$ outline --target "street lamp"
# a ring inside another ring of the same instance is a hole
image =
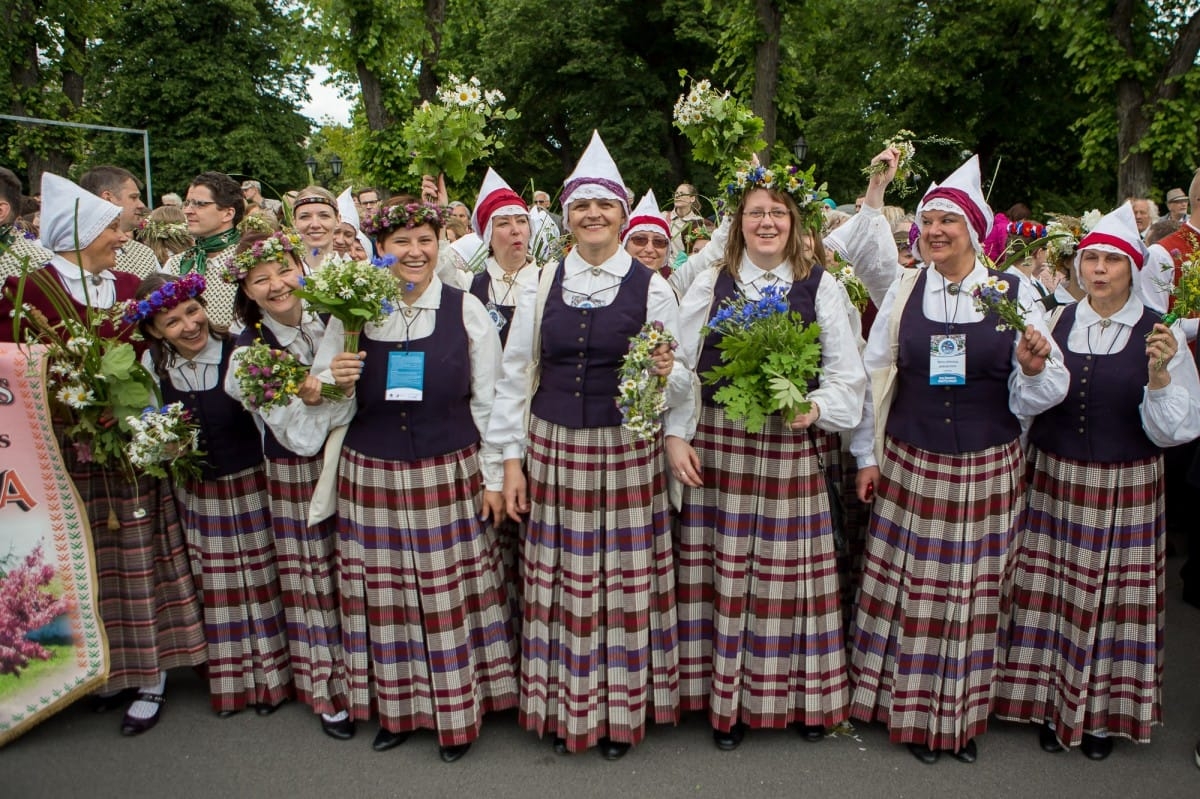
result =
[[[336,154],[332,154],[329,160],[329,164],[331,172],[335,179],[339,177],[341,173],[343,163],[341,158]]]
[[[806,137],[801,133],[795,140],[792,145],[792,151],[797,160],[797,164],[801,165],[807,155],[808,147],[808,143]]]
[[[306,165],[311,176],[314,174],[318,163],[314,156],[310,154],[305,160],[304,162]]]

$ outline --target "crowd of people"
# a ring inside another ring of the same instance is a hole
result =
[[[516,708],[519,725],[563,754],[595,749],[611,761],[686,712],[707,714],[716,748],[733,751],[755,730],[789,728],[813,743],[847,720],[880,723],[921,762],[976,761],[990,717],[1032,724],[1043,750],[1107,758],[1117,738],[1145,744],[1161,720],[1167,477],[1186,479],[1200,429],[1200,381],[1190,347],[1200,321],[1166,319],[1185,261],[1199,255],[1200,172],[1187,191],[1171,189],[1163,223],[1137,198],[1055,239],[1020,206],[996,215],[985,201],[975,156],[926,191],[912,215],[883,202],[901,160],[894,148],[875,155],[855,213],[840,212],[780,166],[744,165],[721,218],[706,219],[694,186],[681,183],[665,213],[652,190],[636,201],[597,133],[557,197],[535,191],[530,205],[490,168],[472,205],[450,200],[440,179],[425,177],[418,196],[306,187],[272,201],[258,184],[207,171],[148,213],[137,177],[119,167],[94,167],[78,183],[44,174],[38,218],[18,224],[22,188],[12,172],[0,169],[0,340],[15,340],[34,310],[55,324],[65,308],[104,316],[104,335],[133,341],[165,402],[181,402],[198,422],[203,468],[178,482],[97,466],[62,432],[64,457],[90,521],[112,670],[94,708],[123,710],[121,733],[137,736],[158,724],[170,669],[192,666],[206,674],[213,711],[223,717],[302,701],[332,738],[353,739],[358,723],[377,720],[373,749],[388,751],[420,729],[435,731],[442,761],[461,759],[491,712]],[[713,318],[727,302],[770,298],[819,329],[819,372],[806,387],[807,412],[772,416],[754,433],[716,397],[722,384],[703,378],[723,357]],[[357,334],[296,296],[305,280],[338,259],[373,260],[397,279],[403,300]],[[648,368],[666,383],[661,433],[647,437],[626,429],[617,402],[622,358],[648,322],[663,333]],[[311,371],[286,405],[254,410],[234,373],[257,342],[288,352]],[[972,299],[985,286],[1021,311],[1023,326],[1000,322]],[[843,278],[851,270],[870,300],[857,307]]]

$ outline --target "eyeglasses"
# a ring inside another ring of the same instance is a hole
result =
[[[182,204],[184,208],[204,208],[216,204],[216,201],[207,201],[203,200],[187,199]]]
[[[666,249],[669,242],[665,237],[659,236],[651,236],[647,234],[635,234],[629,237],[629,242],[636,247],[644,247],[651,243],[656,249]]]
[[[754,209],[749,211],[744,211],[744,217],[754,221],[761,221],[768,216],[774,221],[779,221],[788,218],[789,214],[787,210],[779,209],[772,209],[769,212],[761,209]]]
[[[693,198],[697,196],[696,194],[682,193],[678,193],[674,195],[674,199],[676,200]]]

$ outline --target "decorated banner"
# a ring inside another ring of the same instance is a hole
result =
[[[0,342],[0,746],[8,742],[105,682],[108,670],[107,645],[95,601],[95,567],[88,523],[57,447],[45,393],[44,348],[21,348]]]

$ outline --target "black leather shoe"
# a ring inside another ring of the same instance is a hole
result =
[[[125,707],[133,701],[138,692],[138,688],[127,688],[117,692],[110,696],[93,695],[91,702],[93,712],[102,713]]]
[[[969,739],[962,749],[950,753],[953,758],[961,762],[971,764],[977,762],[977,748],[974,739]]]
[[[410,733],[393,733],[381,727],[372,743],[372,749],[378,752],[386,751],[402,744],[408,739]]]
[[[718,749],[725,751],[731,751],[736,749],[743,741],[746,728],[744,724],[739,723],[735,723],[729,731],[723,731],[713,728],[713,740]]]
[[[809,725],[800,723],[796,723],[792,725],[796,731],[805,741],[812,742],[819,742],[823,740],[826,734],[825,727],[817,725]]]
[[[553,748],[555,753],[561,755],[565,755],[569,752],[565,738],[555,737],[553,741]]]
[[[338,721],[328,721],[322,718],[321,723],[322,729],[325,734],[337,740],[348,740],[354,737],[356,730],[355,722],[348,717]]]
[[[223,719],[227,719],[236,715],[241,712],[239,710],[222,710],[217,712],[217,717]]]
[[[471,743],[446,747],[439,747],[439,754],[442,761],[446,763],[452,763],[462,758],[470,748]]]
[[[910,743],[906,745],[912,755],[921,762],[928,765],[936,763],[939,758],[939,752],[931,749],[927,746],[923,744]]]
[[[1054,730],[1044,723],[1039,730],[1039,743],[1042,750],[1048,753],[1055,753],[1062,752],[1064,749],[1057,739]]]
[[[145,732],[154,727],[159,719],[165,699],[163,695],[144,692],[139,691],[135,700],[157,704],[154,715],[147,718],[142,718],[131,716],[128,711],[123,718],[120,733],[125,736],[135,736]]]
[[[274,705],[266,704],[264,703],[255,705],[255,712],[260,716],[268,716],[272,714],[282,706],[286,700],[284,700]]]
[[[610,739],[604,738],[599,742],[599,749],[602,756],[605,760],[613,761],[621,759],[631,748],[631,744],[611,741]]]
[[[1113,741],[1111,737],[1101,737],[1085,733],[1082,737],[1081,746],[1081,751],[1090,759],[1098,761],[1107,758],[1111,753],[1113,749]]]

